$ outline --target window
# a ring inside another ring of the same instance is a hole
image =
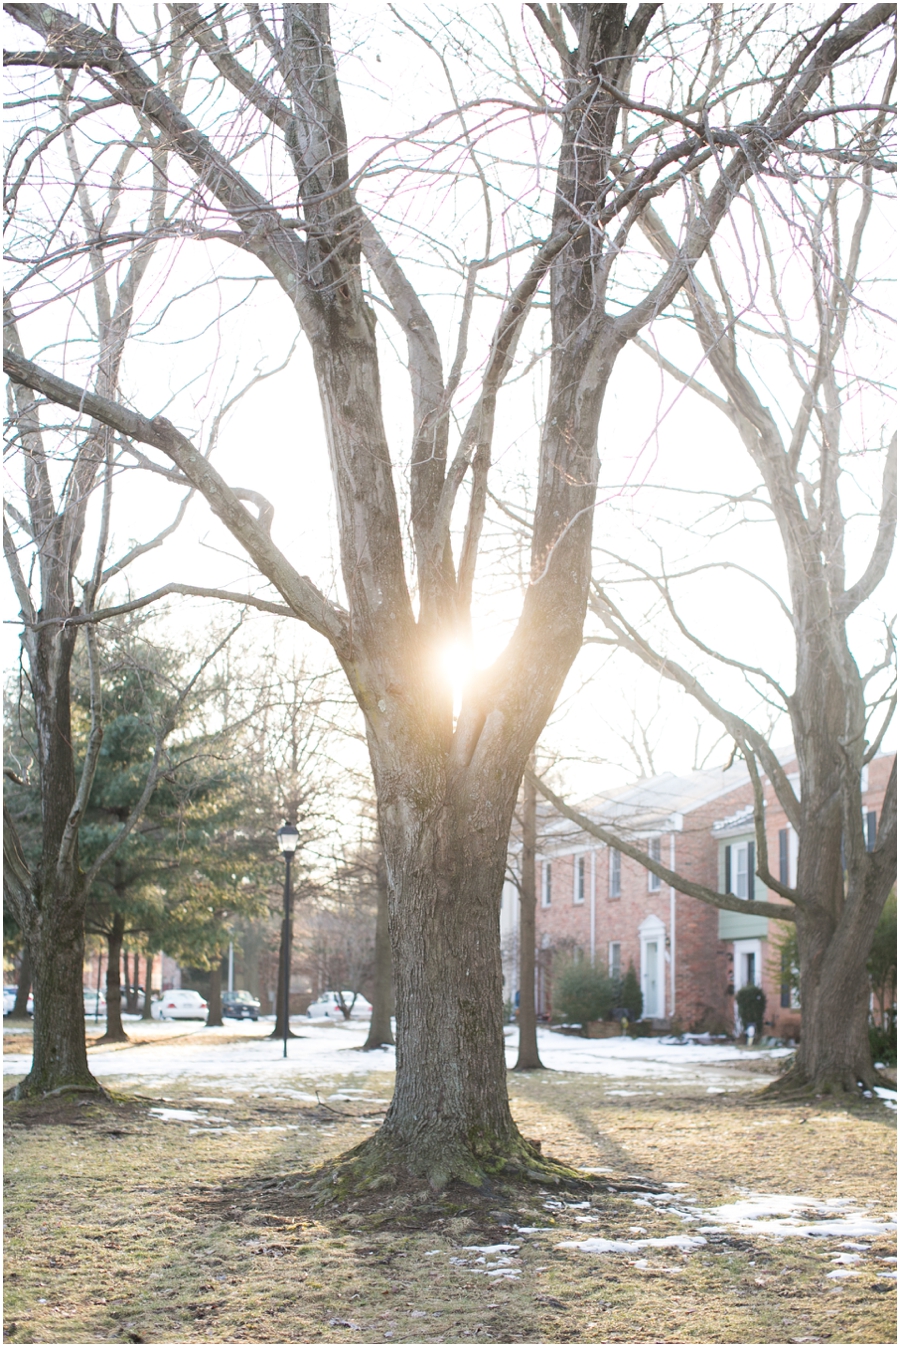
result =
[[[609,974],[612,979],[619,979],[621,976],[621,942],[611,942],[609,945]]]
[[[789,829],[780,829],[778,834],[779,854],[779,879],[782,884],[788,885],[789,881]]]
[[[755,842],[748,841],[725,846],[725,892],[744,899],[753,898],[755,862]]]
[[[586,857],[583,855],[575,857],[574,868],[574,890],[573,901],[577,904],[584,903],[585,899]]]
[[[552,874],[550,861],[544,861],[542,868],[542,906],[547,907],[551,906],[552,896]]]
[[[865,813],[865,829],[866,849],[870,852],[874,850],[877,832],[877,818],[876,811],[870,810]]]
[[[610,847],[609,856],[609,896],[612,898],[617,898],[621,896],[621,853],[617,850]]]
[[[661,838],[657,837],[649,839],[648,846],[648,855],[650,859],[658,863],[661,861]],[[658,875],[648,871],[648,890],[651,892],[658,892],[661,888],[661,881]]]

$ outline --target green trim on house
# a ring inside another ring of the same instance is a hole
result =
[[[768,918],[720,909],[718,915],[718,939],[729,940],[755,938],[766,938],[768,933]],[[718,888],[720,892],[727,892],[726,861],[726,847],[755,842],[755,832],[749,829],[746,833],[728,837],[718,843]],[[755,873],[749,875],[749,898],[756,900],[759,886]]]

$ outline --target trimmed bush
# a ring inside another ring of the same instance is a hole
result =
[[[762,1037],[764,1016],[766,1004],[766,997],[762,988],[748,983],[736,993],[736,1003],[740,1020],[745,1032],[752,1023],[758,1040]]]
[[[562,964],[553,979],[553,1018],[560,1021],[585,1026],[588,1022],[607,1018],[613,1006],[614,994],[614,985],[608,976],[585,960],[572,961]]]
[[[618,997],[619,1004],[624,1008],[628,1019],[632,1023],[640,1020],[643,1013],[643,998],[638,979],[633,962],[630,962],[627,972],[621,984]]]

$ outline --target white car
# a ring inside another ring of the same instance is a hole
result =
[[[17,987],[13,985],[3,986],[3,1016],[11,1014],[15,1007],[15,1003],[18,991]],[[34,1006],[33,992],[29,992],[26,1007],[26,1012],[29,1016],[33,1016]]]
[[[350,991],[340,993],[328,991],[324,993],[307,1008],[307,1016],[312,1019],[326,1018],[335,1022],[342,1022],[346,1019],[340,1003],[342,997],[346,1007],[351,1007],[350,1019],[370,1019],[372,1014],[372,1004],[363,996]]]
[[[152,1005],[152,1017],[163,1020],[178,1019],[197,1019],[206,1021],[209,1006],[197,991],[178,989],[164,992],[161,999]]]

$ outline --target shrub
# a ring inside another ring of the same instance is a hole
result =
[[[553,1010],[555,1019],[584,1026],[590,1021],[606,1019],[613,1006],[614,985],[608,976],[585,960],[573,961],[564,963],[555,974],[553,984]]]
[[[630,962],[626,975],[622,981],[619,993],[619,1002],[624,1009],[630,1022],[639,1021],[643,1013],[643,997],[633,962]]]
[[[896,1008],[889,1013],[887,1025],[881,1025],[869,1022],[869,1038],[873,1061],[881,1063],[886,1066],[897,1066],[897,1039]]]
[[[766,1002],[766,997],[762,988],[748,983],[737,992],[736,999],[739,1018],[745,1031],[753,1024],[757,1038],[761,1038],[763,1030],[763,1024]]]

